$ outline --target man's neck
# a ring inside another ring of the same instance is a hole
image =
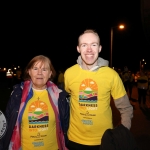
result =
[[[82,69],[86,70],[90,70],[94,67],[97,66],[97,63],[92,64],[94,65],[90,65],[83,63],[82,64]]]

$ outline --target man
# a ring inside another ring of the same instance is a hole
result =
[[[68,131],[69,145],[69,149],[74,150],[99,150],[101,143],[101,139],[105,131],[110,128],[111,129],[113,128],[112,113],[110,104],[111,96],[112,95],[115,104],[121,114],[121,123],[130,130],[131,124],[131,119],[133,116],[133,108],[130,103],[124,87],[122,81],[119,76],[117,72],[112,69],[108,67],[108,61],[103,59],[98,56],[102,48],[100,44],[100,40],[99,36],[95,31],[91,30],[87,30],[79,36],[77,50],[80,54],[77,60],[77,64],[71,67],[66,70],[64,75],[65,85],[65,90],[71,95],[70,102],[70,122]]]

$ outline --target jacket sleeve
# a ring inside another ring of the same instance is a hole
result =
[[[68,146],[68,138],[67,133],[69,126],[70,109],[70,105],[69,94],[65,92],[61,92],[59,96],[58,105],[60,116],[61,127],[64,135],[65,140],[65,144],[67,148]]]
[[[18,111],[20,106],[22,91],[21,88],[16,86],[12,93],[11,94],[7,104],[6,110],[5,110],[4,114],[6,118],[7,122],[7,130],[5,134],[2,138],[1,140],[0,138],[0,150],[4,150],[8,149],[9,144],[11,139],[12,134],[16,121],[18,115]]]
[[[131,120],[133,117],[133,109],[132,105],[131,105],[128,97],[126,93],[124,96],[115,100],[114,101],[116,107],[119,111],[121,115],[121,124],[122,124],[129,129],[131,128]]]

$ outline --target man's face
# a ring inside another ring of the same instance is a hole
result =
[[[44,89],[45,87],[46,89],[46,84],[48,80],[51,76],[52,72],[50,69],[49,65],[47,63],[43,64],[40,63],[42,62],[38,62],[30,69],[29,70],[29,74],[31,78],[33,84],[33,88],[40,90]]]
[[[90,69],[95,66],[97,65],[97,61],[99,53],[101,50],[101,45],[99,45],[99,38],[93,33],[86,33],[82,35],[79,40],[79,46],[77,46],[77,50],[81,55],[83,62],[83,66],[85,66],[89,69]]]

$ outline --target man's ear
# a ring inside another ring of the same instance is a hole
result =
[[[99,48],[99,52],[101,52],[102,46],[100,44]]]
[[[80,54],[80,50],[78,45],[77,48],[77,50]]]

